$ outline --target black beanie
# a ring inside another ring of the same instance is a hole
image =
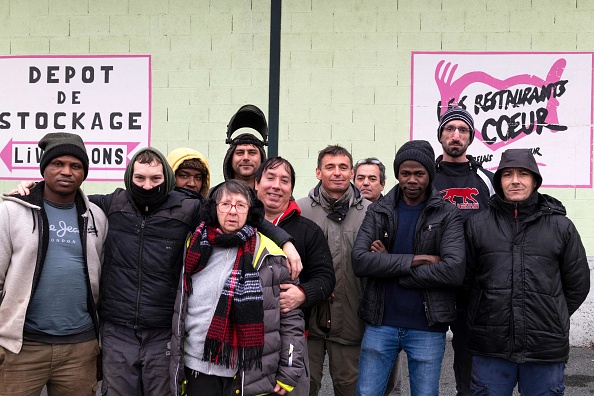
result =
[[[48,133],[38,142],[38,146],[43,150],[40,163],[40,170],[42,177],[46,167],[54,158],[65,155],[70,155],[76,157],[82,162],[84,170],[84,178],[86,179],[89,167],[89,160],[83,140],[79,135],[70,133],[59,132],[55,133]]]
[[[421,163],[427,170],[430,179],[430,183],[432,182],[435,176],[435,156],[434,151],[430,143],[424,140],[414,140],[405,143],[401,146],[396,155],[394,162],[394,169],[395,177],[398,179],[399,168],[402,163],[408,160],[412,160]]]
[[[474,122],[472,117],[470,113],[464,109],[460,107],[456,106],[448,109],[445,113],[441,115],[437,132],[438,141],[440,141],[444,126],[449,122],[455,120],[460,120],[466,123],[470,130],[470,144],[473,140],[475,135]]]

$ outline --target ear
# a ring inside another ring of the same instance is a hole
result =
[[[321,180],[321,170],[318,168],[316,168],[316,178],[319,180]]]
[[[354,179],[354,170],[355,169],[351,168],[350,173],[350,178],[351,180]]]

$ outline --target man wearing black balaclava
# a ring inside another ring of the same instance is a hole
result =
[[[100,315],[103,325],[103,394],[111,395],[154,394],[167,394],[169,384],[169,344],[171,336],[171,322],[177,285],[183,259],[184,241],[197,222],[200,199],[185,199],[184,195],[171,192],[175,186],[175,176],[162,153],[153,148],[143,148],[133,156],[124,174],[125,189],[117,189],[112,194],[91,196],[91,200],[101,207],[108,216],[109,230],[105,246],[105,261],[102,269]]]

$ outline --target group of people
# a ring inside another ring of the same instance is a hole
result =
[[[452,329],[457,395],[511,395],[516,383],[524,395],[563,394],[563,368],[569,352],[569,318],[589,294],[589,269],[580,236],[559,201],[538,191],[543,179],[531,151],[513,148],[504,152],[495,175],[485,170],[466,152],[474,137],[473,116],[460,106],[442,109],[436,135],[444,151],[436,160],[431,143],[415,139],[399,147],[393,165],[398,184],[384,195],[386,176],[384,163],[373,157],[354,162],[349,150],[332,144],[319,152],[315,174],[319,181],[305,198],[294,200],[295,168],[283,157],[268,158],[264,149],[267,131],[264,115],[256,106],[244,105],[228,125],[228,150],[222,167],[225,181],[211,188],[210,165],[202,153],[186,147],[174,150],[166,157],[154,148],[142,148],[132,157],[124,175],[125,188],[106,195],[85,195],[80,188],[90,164],[82,138],[75,134],[49,133],[40,140],[42,182],[22,182],[17,193],[3,196],[0,219],[0,395],[37,395],[45,385],[49,395],[94,395],[100,377],[104,395],[318,395],[326,354],[335,395],[401,395],[402,367],[406,353],[412,395],[437,395],[447,329]],[[231,134],[242,127],[254,128],[263,138],[251,133]]]

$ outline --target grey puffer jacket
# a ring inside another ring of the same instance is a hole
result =
[[[323,231],[329,246],[334,267],[336,283],[334,290],[334,298],[329,302],[324,302],[313,308],[310,318],[309,331],[309,338],[326,339],[344,345],[359,345],[364,332],[364,324],[359,318],[357,313],[363,292],[364,281],[355,276],[351,262],[351,251],[366,211],[371,202],[364,198],[356,188],[351,184],[352,195],[345,217],[339,214],[346,208],[335,208],[321,196],[321,182],[306,197],[299,199],[297,203],[302,212],[302,216],[314,221]],[[318,325],[317,316],[324,316],[324,310],[329,310],[331,319],[331,328],[329,333],[322,331]]]
[[[370,247],[373,241],[380,240],[388,250],[393,244],[397,229],[398,215],[396,208],[403,191],[397,185],[382,199],[369,207],[353,248],[353,268],[356,275],[367,277],[367,283],[358,314],[364,321],[373,325],[381,325],[384,311],[385,285],[383,279],[396,276],[400,285],[407,288],[423,289],[425,310],[429,326],[438,323],[449,323],[456,319],[455,295],[454,287],[462,284],[465,270],[465,248],[463,234],[463,224],[460,212],[454,205],[444,201],[436,190],[432,189],[425,208],[416,224],[414,250],[416,254],[440,255],[441,259],[438,264],[422,265],[412,268],[413,254],[395,254],[370,252]]]
[[[248,396],[272,393],[277,381],[293,387],[297,385],[299,378],[305,374],[303,353],[305,346],[303,313],[301,309],[295,309],[287,313],[280,313],[280,284],[287,283],[297,284],[299,281],[292,281],[286,265],[286,260],[281,249],[265,236],[258,233],[258,241],[256,246],[255,265],[259,272],[263,293],[265,336],[265,343],[262,361],[262,370],[254,369],[241,372],[234,377],[234,394]],[[182,384],[185,380],[184,367],[184,342],[187,335],[185,331],[185,322],[187,311],[188,296],[183,287],[184,274],[182,270],[174,311],[172,331],[170,374],[170,389],[173,396],[180,395]]]

